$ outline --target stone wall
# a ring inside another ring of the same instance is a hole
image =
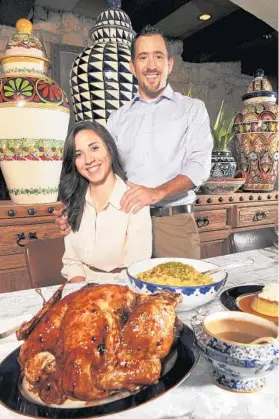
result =
[[[211,120],[213,123],[220,107],[222,100],[224,100],[229,113],[237,113],[243,109],[242,95],[246,93],[249,84],[253,78],[247,75],[241,74],[241,62],[195,63],[183,62],[181,55],[183,51],[183,45],[182,41],[175,41],[173,46],[175,63],[173,71],[170,76],[169,80],[173,88],[181,93],[187,94],[191,88],[191,96],[205,101],[206,106]]]
[[[40,6],[34,6],[28,18],[33,22],[33,32],[39,37],[45,48],[49,58],[50,56],[50,47],[51,43],[58,44],[66,44],[84,47],[90,43],[89,32],[95,24],[96,19],[92,19],[69,12],[63,12],[47,9]],[[15,33],[15,27],[3,26],[0,25],[0,56],[2,56],[4,52],[6,42],[8,37]]]
[[[61,44],[68,44],[76,46],[85,46],[90,43],[89,32],[95,24],[96,20],[75,14],[71,12],[63,12],[48,10],[39,6],[34,6],[30,14],[29,18],[32,19],[34,30],[35,33],[42,38],[45,43],[51,42]]]
[[[175,90],[185,94],[191,89],[193,97],[199,98],[205,102],[207,108],[212,122],[214,121],[222,101],[224,100],[231,112],[239,112],[242,108],[242,102],[241,97],[246,91],[252,77],[241,74],[241,66],[239,62],[217,63],[205,63],[199,64],[183,62],[181,57],[183,46],[182,41],[174,41],[172,44],[175,62],[174,69],[169,79],[172,86]],[[67,44],[84,47],[92,42],[89,37],[89,32],[95,24],[96,19],[91,19],[69,12],[62,12],[46,9],[39,6],[35,6],[30,14],[29,18],[32,19],[34,32],[44,44],[48,57],[50,57],[50,49],[51,43],[60,44]],[[0,56],[4,51],[7,38],[15,32],[15,28],[4,26],[0,26]]]

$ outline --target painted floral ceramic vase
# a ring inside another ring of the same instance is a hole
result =
[[[1,61],[4,72],[0,79],[0,166],[12,201],[17,204],[43,203],[56,202],[58,195],[58,187],[62,163],[62,157],[63,145],[67,134],[69,119],[69,108],[66,96],[57,83],[47,76],[47,72],[49,64],[40,40],[32,32],[32,23],[26,19],[18,19],[16,26],[17,32],[8,40],[5,53]]]
[[[108,8],[98,16],[96,23],[90,33],[93,44],[85,48],[81,54],[74,61],[71,73],[71,91],[76,121],[90,119],[96,121],[105,126],[110,113],[126,103],[132,99],[137,90],[136,79],[129,70],[130,52],[131,42],[134,36],[134,32],[128,15],[120,9],[121,5],[121,0],[110,0],[108,3]]]
[[[235,133],[237,138],[238,150],[240,161],[240,167],[245,173],[246,180],[244,186],[244,191],[261,191],[263,192],[272,191],[278,175],[278,107],[276,103],[277,97],[277,93],[272,91],[272,86],[264,76],[263,70],[257,70],[254,81],[249,85],[247,93],[243,96],[244,106],[244,110],[235,117],[234,126]]]

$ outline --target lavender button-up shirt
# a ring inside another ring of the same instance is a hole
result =
[[[156,187],[174,178],[178,175],[184,175],[190,178],[194,185],[198,186],[210,176],[211,154],[213,144],[208,114],[203,102],[197,99],[193,99],[176,92],[168,85],[160,98],[152,101],[146,101],[137,96],[131,101],[112,113],[108,121],[108,129],[116,142],[124,168],[130,181],[148,187]],[[192,190],[156,204],[167,206],[194,203],[196,193]]]

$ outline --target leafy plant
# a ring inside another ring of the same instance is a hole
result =
[[[224,101],[222,101],[221,105],[214,124],[211,128],[212,133],[214,140],[214,150],[221,151],[228,151],[228,145],[233,137],[233,133],[234,113],[232,116],[228,116],[227,111],[224,105]]]
[[[187,93],[182,93],[185,95],[191,98],[192,98],[192,87],[190,86]]]

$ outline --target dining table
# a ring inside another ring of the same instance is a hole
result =
[[[164,393],[160,396],[133,408],[106,416],[111,419],[233,419],[274,419],[279,417],[279,377],[277,369],[267,376],[266,385],[261,391],[254,393],[239,393],[224,390],[213,383],[210,375],[208,362],[200,355],[197,363],[185,380],[177,386]],[[211,302],[191,310],[177,313],[179,317],[186,326],[192,327],[190,322],[194,315],[206,315],[212,312],[228,310],[221,304],[220,295],[224,290],[243,285],[264,285],[270,282],[278,282],[278,251],[276,246],[254,250],[210,258],[205,260],[220,266],[225,266],[235,261],[244,261],[248,258],[254,258],[254,264],[250,266],[243,266],[228,270],[228,278],[223,289]],[[30,319],[42,306],[42,299],[34,289],[24,290],[0,294],[0,333]],[[0,363],[13,351],[22,344],[22,340],[18,342],[14,334],[0,340]],[[16,419],[30,417],[18,412],[11,411],[0,403],[0,419]],[[53,294],[57,286],[41,288],[43,295],[47,300]],[[75,290],[83,284],[67,284],[64,290],[66,294]],[[126,285],[128,280],[124,277],[116,277],[110,279],[115,283]],[[97,280],[102,283],[102,276]]]

